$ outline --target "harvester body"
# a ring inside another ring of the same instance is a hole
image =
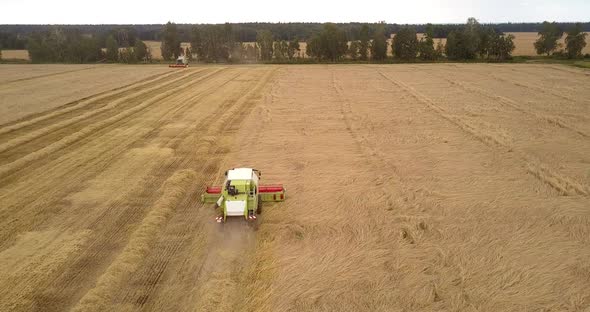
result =
[[[270,202],[283,201],[285,198],[285,188],[281,185],[260,185],[259,182],[261,174],[259,170],[248,168],[234,168],[226,172],[226,177],[223,186],[208,187],[201,198],[202,202],[209,203],[215,203],[220,209],[220,215],[216,218],[217,222],[225,222],[227,217],[242,216],[249,221],[256,221],[262,202]]]
[[[168,67],[177,68],[184,68],[188,67],[188,59],[186,56],[180,55],[176,60],[175,64],[168,65],[170,66]]]

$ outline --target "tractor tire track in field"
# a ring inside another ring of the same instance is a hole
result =
[[[387,161],[386,152],[379,149],[379,144],[375,143],[375,137],[371,138],[358,133],[357,130],[363,130],[369,136],[374,135],[372,128],[363,123],[354,122],[360,118],[353,113],[352,102],[345,94],[345,90],[338,85],[336,78],[333,72],[332,86],[341,104],[341,110],[346,127],[364,156],[369,160],[368,164],[377,175],[375,188],[379,189],[379,195],[384,204],[384,209],[379,210],[369,209],[372,224],[384,223],[382,216],[388,210],[397,210],[393,223],[399,234],[398,239],[401,243],[410,244],[417,244],[415,238],[425,236],[426,230],[437,231],[432,218],[428,213],[415,211],[414,207],[420,206],[432,192],[423,188],[414,188],[409,186],[399,168],[392,161]],[[382,230],[380,226],[375,226],[381,236],[386,237],[391,234],[391,223],[386,225],[387,231]]]
[[[161,196],[151,209],[147,216],[142,220],[140,225],[132,234],[126,246],[97,281],[95,287],[85,294],[85,295],[71,311],[104,311],[111,299],[113,292],[132,274],[139,269],[143,259],[148,253],[153,240],[155,240],[160,230],[168,220],[190,187],[196,176],[195,172],[191,170],[181,170],[176,172],[168,179],[164,183]]]
[[[126,229],[125,225],[133,223],[133,218],[141,213],[142,208],[138,209],[133,208],[125,209],[127,210],[125,215],[119,215],[115,206],[121,207],[126,205],[125,202],[115,201],[113,204],[111,214],[108,211],[103,214],[103,218],[110,214],[110,218],[115,218],[117,224],[111,224],[109,228],[112,229],[104,233],[106,235],[100,235],[101,239],[106,239],[107,243],[117,240],[117,236],[125,233],[120,233]],[[100,249],[90,246],[85,246],[97,252],[88,258],[88,260],[98,258],[107,254],[108,248],[112,248],[112,244],[106,244]],[[141,198],[148,195],[146,194],[141,194],[147,192],[149,194],[154,193],[150,190],[158,188],[158,185],[154,184],[157,179],[150,180],[151,185],[143,185],[146,187],[136,190]],[[110,221],[98,219],[94,226],[90,225],[85,226],[93,229],[93,232],[110,224]],[[82,267],[75,265],[75,271],[78,277],[83,278],[87,278],[84,274],[80,275],[80,271]],[[219,85],[210,87],[208,93],[219,91]],[[180,102],[185,103],[181,106],[187,106],[187,104],[195,104],[191,101],[191,97]],[[82,281],[74,279],[69,281],[77,285]],[[198,97],[198,93],[192,97]],[[53,285],[51,282],[46,285]],[[227,82],[226,80],[223,84],[224,86]],[[179,99],[183,95],[178,95]],[[234,77],[229,80],[236,79]],[[93,263],[91,261],[85,263]],[[172,111],[178,110],[177,108]],[[186,147],[190,148],[190,145]]]
[[[0,178],[20,169],[32,162],[49,155],[85,137],[106,126],[128,117],[150,106],[184,88],[184,85],[181,85],[164,92],[142,103],[111,117],[84,128],[41,149],[27,155],[13,162],[0,167]],[[200,78],[204,79],[220,71],[221,69]],[[11,147],[16,144],[11,144],[7,143],[6,145],[10,145]],[[9,148],[0,149],[3,151]],[[64,123],[69,124],[66,120]]]
[[[85,108],[90,105],[102,100],[108,100],[109,98],[123,95],[129,91],[142,87],[148,87],[152,84],[159,82],[173,75],[178,75],[179,72],[170,72],[163,74],[159,74],[148,77],[140,81],[92,95],[85,98],[74,101],[44,112],[31,115],[9,123],[0,126],[0,135],[12,132],[23,128],[32,126],[40,122],[68,113]]]
[[[193,105],[200,102],[202,98],[212,93],[217,91],[219,87],[227,83],[227,81],[220,85],[216,85],[212,86],[200,93],[192,95],[187,98],[182,94],[177,95],[178,98],[182,98],[182,100],[177,102],[183,104],[175,108],[167,110],[165,115],[161,118],[155,126],[154,129],[158,129],[162,126],[165,121],[164,116],[181,113],[181,109],[186,109],[189,105]],[[116,149],[118,145],[127,146],[138,139],[138,137],[131,137],[132,140],[127,143],[121,142],[115,142],[116,146],[108,146],[108,150]],[[89,159],[84,161],[89,167],[95,166],[100,166],[100,163],[94,163],[95,159]],[[95,133],[93,135],[99,145],[101,138],[107,133]],[[101,160],[108,163],[111,161],[107,160]],[[85,144],[84,148],[88,148],[87,144]],[[59,171],[61,169],[57,168],[55,170]],[[115,124],[114,129],[118,128]]]
[[[566,66],[548,66],[548,68],[550,68],[556,71],[567,72],[565,73],[572,74],[576,74],[582,76],[590,77],[590,71],[588,70],[573,70]]]
[[[44,74],[31,77],[24,78],[6,81],[2,83],[2,86],[13,83],[27,81],[43,78],[52,77],[77,72],[90,70],[95,68],[97,67],[88,67],[86,68],[69,70],[65,71],[58,72],[56,73]]]
[[[443,76],[436,75],[453,85],[457,86],[466,91],[478,94],[494,100],[497,100],[501,103],[519,112],[533,117],[537,119],[567,130],[571,131],[581,136],[586,138],[590,137],[587,133],[577,129],[561,119],[559,117],[547,115],[523,108],[519,103],[509,98],[500,95],[496,95],[474,86]]]
[[[210,123],[206,122],[201,123],[201,130],[205,130],[205,132],[197,131],[189,131],[190,136],[182,140],[186,143],[179,145],[184,149],[189,149],[194,150],[195,146],[190,145],[190,142],[199,141],[194,136],[205,136],[209,134],[213,135],[219,133],[219,129],[210,129],[216,125],[223,125],[230,127],[235,124],[233,119],[238,118],[247,112],[248,110],[242,109],[246,99],[254,92],[260,89],[256,87],[241,95],[237,101],[232,101],[216,110],[216,115],[209,119],[215,122]],[[197,147],[198,152],[193,154],[189,157],[184,159],[179,163],[174,165],[174,167],[192,167],[186,162],[196,163],[200,163],[207,172],[200,173],[198,181],[205,181],[205,177],[212,169],[216,170],[214,163],[208,163],[217,158],[218,150],[223,147],[219,147],[212,153],[207,150],[213,147],[209,142],[200,142]],[[148,280],[153,280],[155,275],[155,279],[158,280],[171,258],[169,253],[175,253],[180,245],[167,243],[165,245],[166,252],[158,252],[158,257],[161,261],[157,262],[156,267],[149,271]],[[177,229],[183,229],[183,233],[177,233],[177,237],[184,237],[190,233],[189,227],[185,226]],[[189,212],[198,211],[191,207],[198,206],[193,203],[190,205],[180,204],[181,207],[189,207]],[[221,116],[233,116],[233,118],[228,124],[223,117],[219,118]],[[184,219],[194,222],[200,219],[191,217]],[[236,109],[231,110],[226,110],[227,104]],[[241,111],[237,115],[232,113],[233,110]],[[199,185],[199,192],[206,183],[202,182],[203,185]],[[264,85],[264,81],[268,80],[269,74],[264,80],[263,78],[263,83],[258,85]],[[142,295],[143,301],[147,300],[148,296]],[[198,156],[201,160],[190,160]],[[114,289],[117,285],[111,285]]]
[[[488,146],[505,148],[507,151],[517,153],[526,165],[526,170],[532,175],[544,183],[550,186],[562,195],[579,195],[588,196],[590,193],[590,188],[586,185],[575,181],[558,173],[544,164],[542,162],[523,152],[517,151],[502,139],[485,132],[470,124],[458,116],[451,115],[429,98],[420,93],[404,83],[390,77],[377,69],[377,71],[380,75],[395,85],[409,93],[415,98],[429,107],[443,118],[454,124],[464,131]]]
[[[433,64],[414,67],[402,64],[390,67],[338,65],[303,66],[235,65],[211,74],[221,66],[197,66],[204,70],[168,86],[177,91],[173,93],[161,85],[196,69],[182,69],[142,86],[130,85],[105,97],[89,96],[85,107],[60,113],[84,99],[25,118],[4,127],[23,123],[22,127],[0,135],[1,144],[85,113],[146,89],[155,89],[107,111],[80,120],[1,153],[0,169],[82,132],[88,133],[0,178],[0,311],[287,311],[312,310],[341,311],[506,310],[585,310],[588,304],[588,210],[589,188],[585,195],[565,181],[578,170],[587,170],[585,136],[532,117],[557,114],[587,132],[583,120],[577,123],[567,117],[584,110],[581,102],[528,113],[521,98],[501,100],[483,85],[467,83],[461,66]],[[199,201],[205,186],[222,182],[224,169],[249,165],[263,170],[268,181],[285,183],[292,193],[286,202],[265,207],[258,226],[251,228],[237,218],[221,226],[214,221],[216,209]],[[543,144],[527,132],[514,139],[486,125],[496,121],[509,129],[539,128],[539,140],[572,138],[571,142]],[[458,74],[462,85],[446,83],[438,77],[422,82],[424,76],[441,73],[437,69]],[[546,161],[555,159],[538,153],[546,151],[563,153],[564,162],[539,163],[533,154]],[[508,87],[515,94],[533,95],[528,90],[494,82],[492,88]],[[539,95],[539,105],[569,104],[550,96],[546,102]],[[136,107],[164,94],[160,100],[134,112]],[[49,114],[55,114],[28,125],[24,123]],[[478,64],[481,72],[490,71],[490,65]],[[563,91],[568,83],[560,82],[554,90]],[[434,89],[422,90],[417,84],[423,82]],[[447,99],[448,94],[457,95],[458,104]],[[95,78],[94,71],[79,74]],[[22,83],[23,91],[34,83]]]
[[[92,134],[98,146],[103,146],[109,151],[108,158],[106,153],[88,155],[90,158],[83,161],[84,166],[78,165],[69,165],[73,161],[82,161],[76,157],[70,160],[67,159],[59,162],[57,166],[52,167],[46,174],[51,174],[51,172],[59,172],[63,174],[64,181],[68,181],[68,176],[72,177],[72,172],[68,172],[65,168],[72,167],[78,167],[83,176],[79,177],[79,183],[83,183],[87,180],[93,178],[92,172],[86,169],[101,167],[110,163],[141,137],[140,133],[134,133],[139,136],[133,136],[123,137],[124,141],[114,141],[112,146],[107,145],[103,140],[106,133],[102,130]],[[176,101],[182,105],[175,108],[166,110],[164,114],[155,125],[154,129],[160,128],[166,120],[163,116],[168,116],[172,114],[179,114],[191,105],[193,100],[200,102],[203,97],[217,91],[221,85],[213,85],[204,91],[185,98],[183,94],[176,95],[175,98],[180,98],[182,101]],[[32,201],[39,201],[43,202],[41,195],[35,195],[29,185],[22,185],[22,186],[22,191],[26,190],[32,196],[25,198],[16,198],[19,204],[14,206],[9,206],[2,210],[0,215],[11,216],[16,218],[18,214],[24,213],[31,208]],[[14,235],[15,231],[8,231],[11,227],[17,227],[23,230],[27,228],[22,222],[27,221],[31,222],[32,218],[19,218],[20,222],[16,224],[5,225],[5,230]],[[56,188],[55,182],[49,181],[46,185],[39,181],[39,185],[43,185],[43,187],[35,192],[42,194]],[[81,148],[91,148],[86,142]],[[113,129],[118,129],[119,125],[112,125]],[[3,237],[2,241],[7,242],[7,237]],[[28,208],[23,209],[23,205]],[[0,230],[0,235],[4,232]],[[12,209],[18,209],[16,212]],[[60,152],[65,152],[61,149]],[[18,189],[14,192],[19,192]]]
[[[569,96],[555,91],[551,89],[546,88],[529,83],[520,82],[500,77],[496,74],[492,74],[489,76],[498,81],[512,84],[518,87],[521,87],[552,96],[574,103],[578,100]]]
[[[123,104],[127,104],[131,99],[140,98],[143,94],[153,93],[157,90],[162,90],[175,83],[186,79],[199,73],[200,71],[196,72],[189,72],[179,77],[177,77],[171,81],[167,81],[158,85],[152,87],[148,87],[137,92],[129,94],[128,95],[123,92],[117,94],[122,96],[102,107],[88,111],[75,117],[63,120],[61,122],[52,124],[32,132],[30,132],[25,135],[20,135],[12,140],[0,145],[0,153],[36,139],[44,135],[52,133],[59,129],[65,128],[71,125],[94,116],[101,113],[114,111],[114,109]],[[66,111],[72,108],[78,109],[86,106],[96,100],[103,99],[100,97],[88,102],[83,102],[79,108],[77,105],[67,108]],[[38,122],[40,119],[35,119],[31,122]],[[60,115],[66,112],[61,111],[59,115]],[[49,113],[49,118],[54,117]],[[203,79],[207,77],[206,75]]]
[[[476,70],[472,70],[471,67],[465,66],[466,65],[460,66],[456,65],[456,67],[464,71],[468,71],[473,74],[481,77],[485,79],[490,78],[495,81],[511,85],[531,91],[534,93],[538,93],[558,98],[573,104],[582,100],[590,101],[585,99],[571,97],[569,94],[565,94],[558,92],[556,88],[551,88],[552,84],[547,82],[548,86],[531,83],[532,80],[538,80],[538,73],[532,72],[525,69],[517,68],[510,68],[508,71],[505,66],[498,65],[494,65],[494,70],[487,72],[480,72]],[[524,81],[516,79],[525,73],[531,76],[531,78]],[[519,73],[520,75],[514,77],[514,73]]]
[[[182,210],[175,222],[184,224],[171,228],[175,231],[173,237],[185,238],[191,234],[209,230],[205,225],[213,223],[213,212],[203,208],[210,206],[202,204],[198,200],[200,192],[209,184],[210,176],[219,170],[219,164],[229,147],[228,143],[221,143],[218,136],[230,137],[231,133],[237,129],[253,108],[254,103],[251,103],[257,95],[272,78],[277,69],[266,72],[253,88],[249,88],[247,92],[241,95],[235,100],[229,101],[210,119],[216,121],[210,124],[203,124],[189,137],[179,146],[185,146],[192,142],[200,142],[195,146],[197,159],[184,158],[184,163],[189,161],[201,164],[200,182],[196,184],[195,190],[182,206]],[[137,284],[144,285],[140,292],[128,293],[122,298],[123,302],[132,303],[142,307],[150,303],[151,294],[155,291],[161,278],[169,263],[173,259],[173,255],[178,253],[187,242],[183,239],[177,239],[172,242],[166,242],[157,247],[160,251],[156,253],[158,257],[145,269],[145,273],[139,274]],[[201,268],[195,277],[199,279],[204,267],[212,265],[209,252],[205,252]],[[181,164],[182,168],[189,164]],[[187,220],[194,224],[186,224]],[[211,245],[207,249],[211,250]]]

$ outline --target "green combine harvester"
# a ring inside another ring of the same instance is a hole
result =
[[[221,214],[215,218],[218,223],[225,222],[228,216],[242,216],[248,221],[256,221],[257,216],[260,212],[262,202],[280,202],[285,200],[286,196],[286,191],[283,185],[278,184],[274,185],[260,185],[259,183],[261,172],[258,170],[250,168],[235,168],[225,172],[226,179],[222,186],[207,187],[205,192],[201,197],[202,202],[207,203],[214,203],[221,208]]]

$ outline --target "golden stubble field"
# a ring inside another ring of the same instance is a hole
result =
[[[430,64],[426,65],[204,66],[172,71],[165,67],[143,67],[146,71],[127,66],[65,66],[61,68],[42,65],[0,66],[0,99],[21,99],[27,114],[16,108],[4,111],[0,129],[0,311],[551,311],[587,311],[590,307],[590,88],[590,71],[556,65]],[[261,169],[265,182],[286,184],[288,201],[264,206],[257,230],[236,219],[224,225],[215,224],[213,206],[199,203],[204,186],[221,182],[225,169],[246,165]],[[71,89],[96,87],[96,94],[73,93]],[[75,87],[63,87],[72,80],[80,81]],[[100,76],[118,70],[120,75]]]

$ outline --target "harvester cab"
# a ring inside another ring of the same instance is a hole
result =
[[[250,168],[235,168],[225,172],[225,183],[221,186],[207,187],[204,194],[200,197],[203,203],[215,203],[220,209],[220,214],[216,217],[216,221],[220,223],[226,221],[227,217],[242,216],[248,221],[255,221],[258,215],[261,211],[262,202],[277,202],[284,201],[286,196],[286,191],[283,185],[278,184],[272,185],[260,185],[259,183],[261,172],[258,170]]]
[[[176,63],[174,64],[170,64],[169,67],[176,68],[184,68],[188,67],[188,58],[182,55],[176,59]]]

